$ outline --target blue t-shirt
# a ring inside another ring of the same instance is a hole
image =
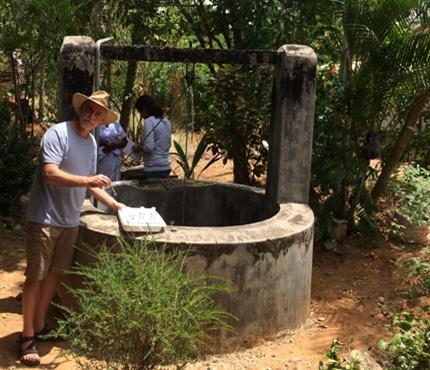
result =
[[[79,225],[80,221],[80,210],[86,194],[86,187],[71,187],[49,184],[45,183],[42,176],[41,167],[40,165],[36,172],[31,191],[29,208],[27,214],[27,221],[34,222],[41,224],[63,227],[74,227]],[[72,126],[72,122],[68,121],[57,124],[49,129],[43,136],[41,144],[40,163],[43,164],[51,163],[58,164],[60,169],[73,175],[88,176],[96,173],[96,143],[94,137],[90,134],[88,138],[81,138]]]
[[[171,164],[170,156],[169,152],[171,144],[171,122],[165,117],[160,119],[154,116],[150,116],[144,120],[143,141],[144,172],[161,171],[170,170]]]

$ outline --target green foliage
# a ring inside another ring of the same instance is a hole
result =
[[[226,284],[204,274],[195,275],[182,271],[186,257],[185,253],[168,251],[164,248],[158,248],[149,241],[134,241],[130,243],[119,239],[118,250],[112,251],[104,247],[98,254],[89,251],[97,261],[95,265],[87,266],[79,265],[71,273],[80,276],[85,282],[82,288],[69,289],[81,308],[77,311],[66,309],[66,317],[59,324],[58,334],[68,339],[70,353],[75,356],[85,356],[93,365],[93,369],[101,360],[106,364],[105,368],[136,369],[150,369],[161,364],[181,363],[187,360],[206,344],[210,342],[208,334],[211,330],[228,327],[225,322],[229,316],[223,311],[214,307],[213,295],[228,292],[229,288]]]
[[[427,170],[418,165],[406,165],[401,167],[399,172],[395,179],[393,179],[390,187],[399,205],[398,210],[401,214],[407,217],[412,226],[418,226],[430,224],[430,171]]]
[[[0,102],[0,127],[2,127],[9,124],[11,117],[10,112],[8,107],[8,103],[7,99],[1,99]]]
[[[322,0],[315,0],[311,2],[299,2],[292,0],[253,1],[240,1],[218,0],[207,2],[196,0],[173,0],[172,3],[180,10],[201,47],[247,49],[276,49],[290,40],[294,41],[290,43],[304,44],[308,43],[315,30],[315,24],[320,23],[325,14],[331,13],[333,3]]]
[[[405,282],[408,295],[414,297],[425,296],[430,294],[430,248],[426,248],[422,250],[421,255],[406,260],[400,263],[400,267],[407,273],[408,279],[405,279]]]
[[[370,233],[376,228],[373,218],[376,210],[370,197],[369,185],[376,175],[374,170],[368,165],[368,161],[363,155],[363,138],[362,127],[353,126],[348,127],[339,112],[339,107],[343,98],[343,86],[338,72],[335,65],[329,64],[318,68],[317,75],[318,81],[316,113],[312,165],[312,178],[310,198],[310,204],[317,217],[317,229],[320,234],[321,238],[331,237],[330,233],[334,225],[334,219],[343,219],[348,221],[349,228]]]
[[[392,321],[391,328],[393,335],[389,341],[379,340],[377,344],[378,349],[382,351],[386,358],[386,364],[385,368],[388,370],[424,370],[430,368],[430,322],[428,318],[428,313],[429,309],[426,305],[418,315],[410,312],[402,312],[394,315]],[[430,263],[429,259],[430,253],[429,249],[424,249],[424,257],[416,257],[402,263],[401,267],[406,267],[408,276],[407,283],[409,293],[414,296],[421,295],[428,295],[430,292]]]
[[[207,140],[226,153],[227,158],[233,159],[234,169],[234,182],[249,184],[256,184],[258,180],[265,171],[265,165],[267,161],[267,151],[263,146],[263,139],[268,137],[267,131],[270,118],[271,69],[229,66],[218,69],[216,75],[210,80],[206,99],[211,102],[207,108],[204,116],[203,125],[206,130]]]
[[[410,161],[414,160],[416,163],[425,168],[430,168],[430,109],[426,110],[428,111],[423,112],[415,134],[409,143],[405,157],[405,161]]]
[[[430,38],[428,32],[417,32],[419,26],[428,27],[428,3],[405,0],[382,0],[378,1],[356,0],[338,1],[334,18],[330,23],[330,28],[314,43],[318,54],[321,50],[323,63],[319,68],[318,81],[313,166],[313,179],[312,206],[318,217],[318,224],[327,231],[331,226],[322,224],[333,217],[348,220],[349,228],[370,231],[375,225],[373,217],[375,212],[370,192],[376,172],[369,168],[361,153],[363,140],[369,130],[379,130],[391,121],[390,129],[398,132],[407,119],[409,111],[416,97],[429,89]]]
[[[392,325],[393,336],[388,342],[381,340],[377,343],[378,348],[389,356],[387,361],[386,370],[424,370],[430,368],[430,323],[428,319],[416,317],[413,313],[407,312],[403,312],[393,316]]]
[[[325,356],[329,359],[326,365],[321,361],[319,365],[319,370],[360,370],[360,361],[357,359],[355,359],[351,362],[347,360],[340,358],[339,353],[340,348],[341,344],[336,338],[332,343],[329,349],[324,352]]]
[[[35,141],[25,133],[13,127],[9,127],[2,122],[0,125],[0,172],[2,176],[2,180],[0,183],[0,204],[2,209],[6,209],[16,201],[20,196],[28,193],[31,185],[34,172],[36,168],[35,158],[36,154],[36,148]]]
[[[209,151],[211,148],[207,141],[206,136],[202,136],[202,137],[198,144],[192,157],[191,163],[189,163],[186,152],[178,142],[174,140],[174,144],[176,151],[174,154],[178,157],[178,163],[182,169],[184,173],[184,177],[188,179],[194,179],[194,172],[198,164],[202,158],[205,152]],[[215,153],[205,166],[201,169],[199,173],[196,177],[197,178],[207,169],[214,163],[222,158],[222,154],[219,152],[215,152]]]
[[[86,1],[76,2],[68,0],[60,0],[53,2],[46,0],[29,1],[23,0],[2,0],[0,10],[0,56],[6,56],[11,69],[18,70],[16,63],[10,56],[14,51],[22,62],[21,75],[15,73],[15,85],[13,92],[17,103],[21,98],[34,102],[39,91],[40,93],[39,100],[51,99],[55,103],[58,84],[58,58],[63,38],[67,35],[85,34],[85,28],[90,17],[90,13],[80,12]],[[51,113],[57,110],[50,104],[45,105]]]

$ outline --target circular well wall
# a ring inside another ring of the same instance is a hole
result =
[[[183,194],[181,181],[168,179],[139,183],[131,181],[114,183],[118,199],[130,206],[155,206],[168,225],[163,232],[145,235],[133,234],[134,239],[150,238],[156,243],[187,251],[186,270],[196,273],[205,272],[232,282],[233,293],[216,296],[216,304],[238,318],[231,322],[237,333],[219,332],[215,339],[213,351],[227,351],[254,344],[264,338],[269,338],[283,330],[299,328],[306,320],[309,312],[310,300],[314,215],[306,204],[286,203],[271,207],[271,211],[264,211],[264,190],[240,185],[205,182],[190,182],[185,191],[185,226],[181,225]],[[87,203],[82,210],[79,244],[86,244],[97,250],[103,243],[113,244],[121,233],[116,216],[102,212]],[[81,263],[89,263],[87,256],[78,251],[74,258]],[[68,281],[72,286],[78,283]]]

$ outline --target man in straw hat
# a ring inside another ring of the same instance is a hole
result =
[[[26,253],[27,258],[26,277],[22,294],[23,328],[19,342],[20,361],[28,366],[36,366],[40,364],[40,357],[35,344],[40,337],[51,331],[44,320],[51,300],[62,277],[64,271],[70,267],[73,255],[73,247],[77,239],[80,216],[80,210],[88,188],[95,197],[115,212],[124,206],[109,195],[103,188],[111,186],[111,181],[106,175],[96,174],[96,141],[90,132],[102,123],[106,124],[118,120],[118,114],[108,108],[108,94],[104,91],[97,91],[88,96],[76,92],[72,98],[72,104],[76,114],[73,120],[60,123],[50,128],[44,135],[41,142],[40,165],[36,173],[32,188],[27,218]]]

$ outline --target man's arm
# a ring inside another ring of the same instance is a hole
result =
[[[107,193],[104,189],[97,187],[90,187],[89,189],[93,196],[108,207],[114,212],[116,212],[120,209],[126,207],[126,205],[117,201]]]
[[[81,176],[70,174],[60,169],[57,164],[48,163],[42,166],[42,172],[45,183],[56,185],[74,187],[89,187],[90,192],[100,201],[110,208],[111,210],[115,212],[124,207],[125,205],[117,201],[102,188],[110,186],[111,180],[106,176],[101,174],[90,176]]]
[[[51,163],[47,163],[42,165],[42,173],[45,183],[53,185],[72,187],[107,187],[111,185],[111,180],[106,176],[101,174],[97,175],[89,176],[84,176],[74,175],[64,171],[60,169],[58,164]]]

